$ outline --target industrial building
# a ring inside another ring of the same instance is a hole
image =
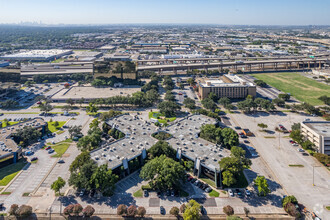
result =
[[[62,57],[63,56],[72,54],[73,52],[74,51],[70,50],[50,49],[52,50],[40,50],[20,51],[22,52],[1,56],[0,59],[1,59],[9,61],[29,61],[42,62],[46,62],[54,60]]]
[[[236,99],[246,98],[249,95],[256,96],[256,86],[252,83],[246,81],[236,75],[227,74],[217,78],[201,78],[197,79],[198,85],[198,92],[201,99],[207,98],[210,92],[215,93],[219,98],[226,97]]]
[[[0,69],[1,67],[5,67],[9,66],[9,62],[5,61],[0,61]]]
[[[34,64],[22,65],[21,68],[21,76],[30,77],[34,76],[35,75],[69,75],[81,73],[82,74],[93,74],[93,62],[62,62],[60,63],[56,63],[38,64]]]
[[[304,121],[302,122],[301,123],[301,129],[302,135],[312,142],[315,146],[315,150],[319,153],[330,155],[330,122],[328,121]]]

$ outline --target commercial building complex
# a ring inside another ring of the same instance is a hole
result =
[[[23,156],[22,153],[22,148],[16,144],[16,142],[12,139],[13,135],[16,131],[25,127],[26,126],[32,126],[32,127],[41,131],[41,134],[44,134],[46,130],[47,124],[42,118],[34,118],[36,119],[29,120],[24,122],[9,126],[0,129],[0,168],[10,164],[12,163],[16,163]]]
[[[302,122],[301,123],[301,131],[303,135],[315,145],[315,149],[317,152],[325,154],[330,155],[330,122],[328,121],[304,121]]]
[[[63,56],[68,55],[73,53],[73,51],[71,50],[51,49],[53,50],[36,50],[24,51],[17,53],[1,56],[0,59],[2,59],[12,61],[37,61],[42,62],[51,61],[62,57]]]
[[[219,98],[224,97],[233,98],[235,99],[244,98],[249,95],[256,96],[256,86],[252,83],[246,81],[236,75],[233,75],[228,74],[224,75],[219,78],[213,79],[215,78],[201,78],[197,80],[198,84],[198,92],[201,99],[207,98],[210,92],[212,92],[216,94]]]
[[[160,129],[151,123],[140,119],[138,115],[127,115],[129,114],[116,117],[107,121],[107,125],[124,133],[125,137],[116,141],[105,143],[102,147],[91,152],[91,156],[99,165],[106,164],[117,174],[122,177],[129,175],[130,171],[131,161],[138,160],[142,165],[147,156],[147,150],[157,142],[157,139],[152,137],[152,134],[160,131]],[[189,160],[194,162],[194,172],[196,176],[206,175],[216,182],[217,187],[221,187],[221,176],[218,162],[223,157],[229,156],[230,151],[205,140],[199,137],[200,127],[205,124],[214,124],[217,122],[213,119],[202,115],[193,115],[186,117],[172,125],[168,126],[163,132],[169,133],[173,136],[167,140],[173,148],[177,150],[177,159]]]

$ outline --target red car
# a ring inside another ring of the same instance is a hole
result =
[[[49,146],[44,149],[47,150],[51,149],[51,146]]]
[[[40,105],[41,103],[41,101],[38,101],[37,104]]]

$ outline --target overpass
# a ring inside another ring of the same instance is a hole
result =
[[[196,69],[201,69],[206,71],[206,72],[210,69],[216,69],[222,72],[225,68],[233,71],[242,70],[243,72],[262,71],[268,71],[291,70],[302,70],[314,68],[322,68],[325,64],[329,62],[329,57],[324,58],[320,58],[285,59],[260,60],[246,61],[237,61],[223,62],[222,60],[217,62],[187,63],[160,64],[156,65],[143,65],[145,66],[138,65],[137,68],[138,71],[158,71],[160,74],[164,71],[173,71],[175,74],[178,71],[188,71]]]

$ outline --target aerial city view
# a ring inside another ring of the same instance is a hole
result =
[[[0,219],[170,219],[195,220],[283,219],[330,220],[330,2],[321,0],[233,1],[214,0],[166,1],[136,0],[118,1],[110,0],[80,1],[0,0]]]

